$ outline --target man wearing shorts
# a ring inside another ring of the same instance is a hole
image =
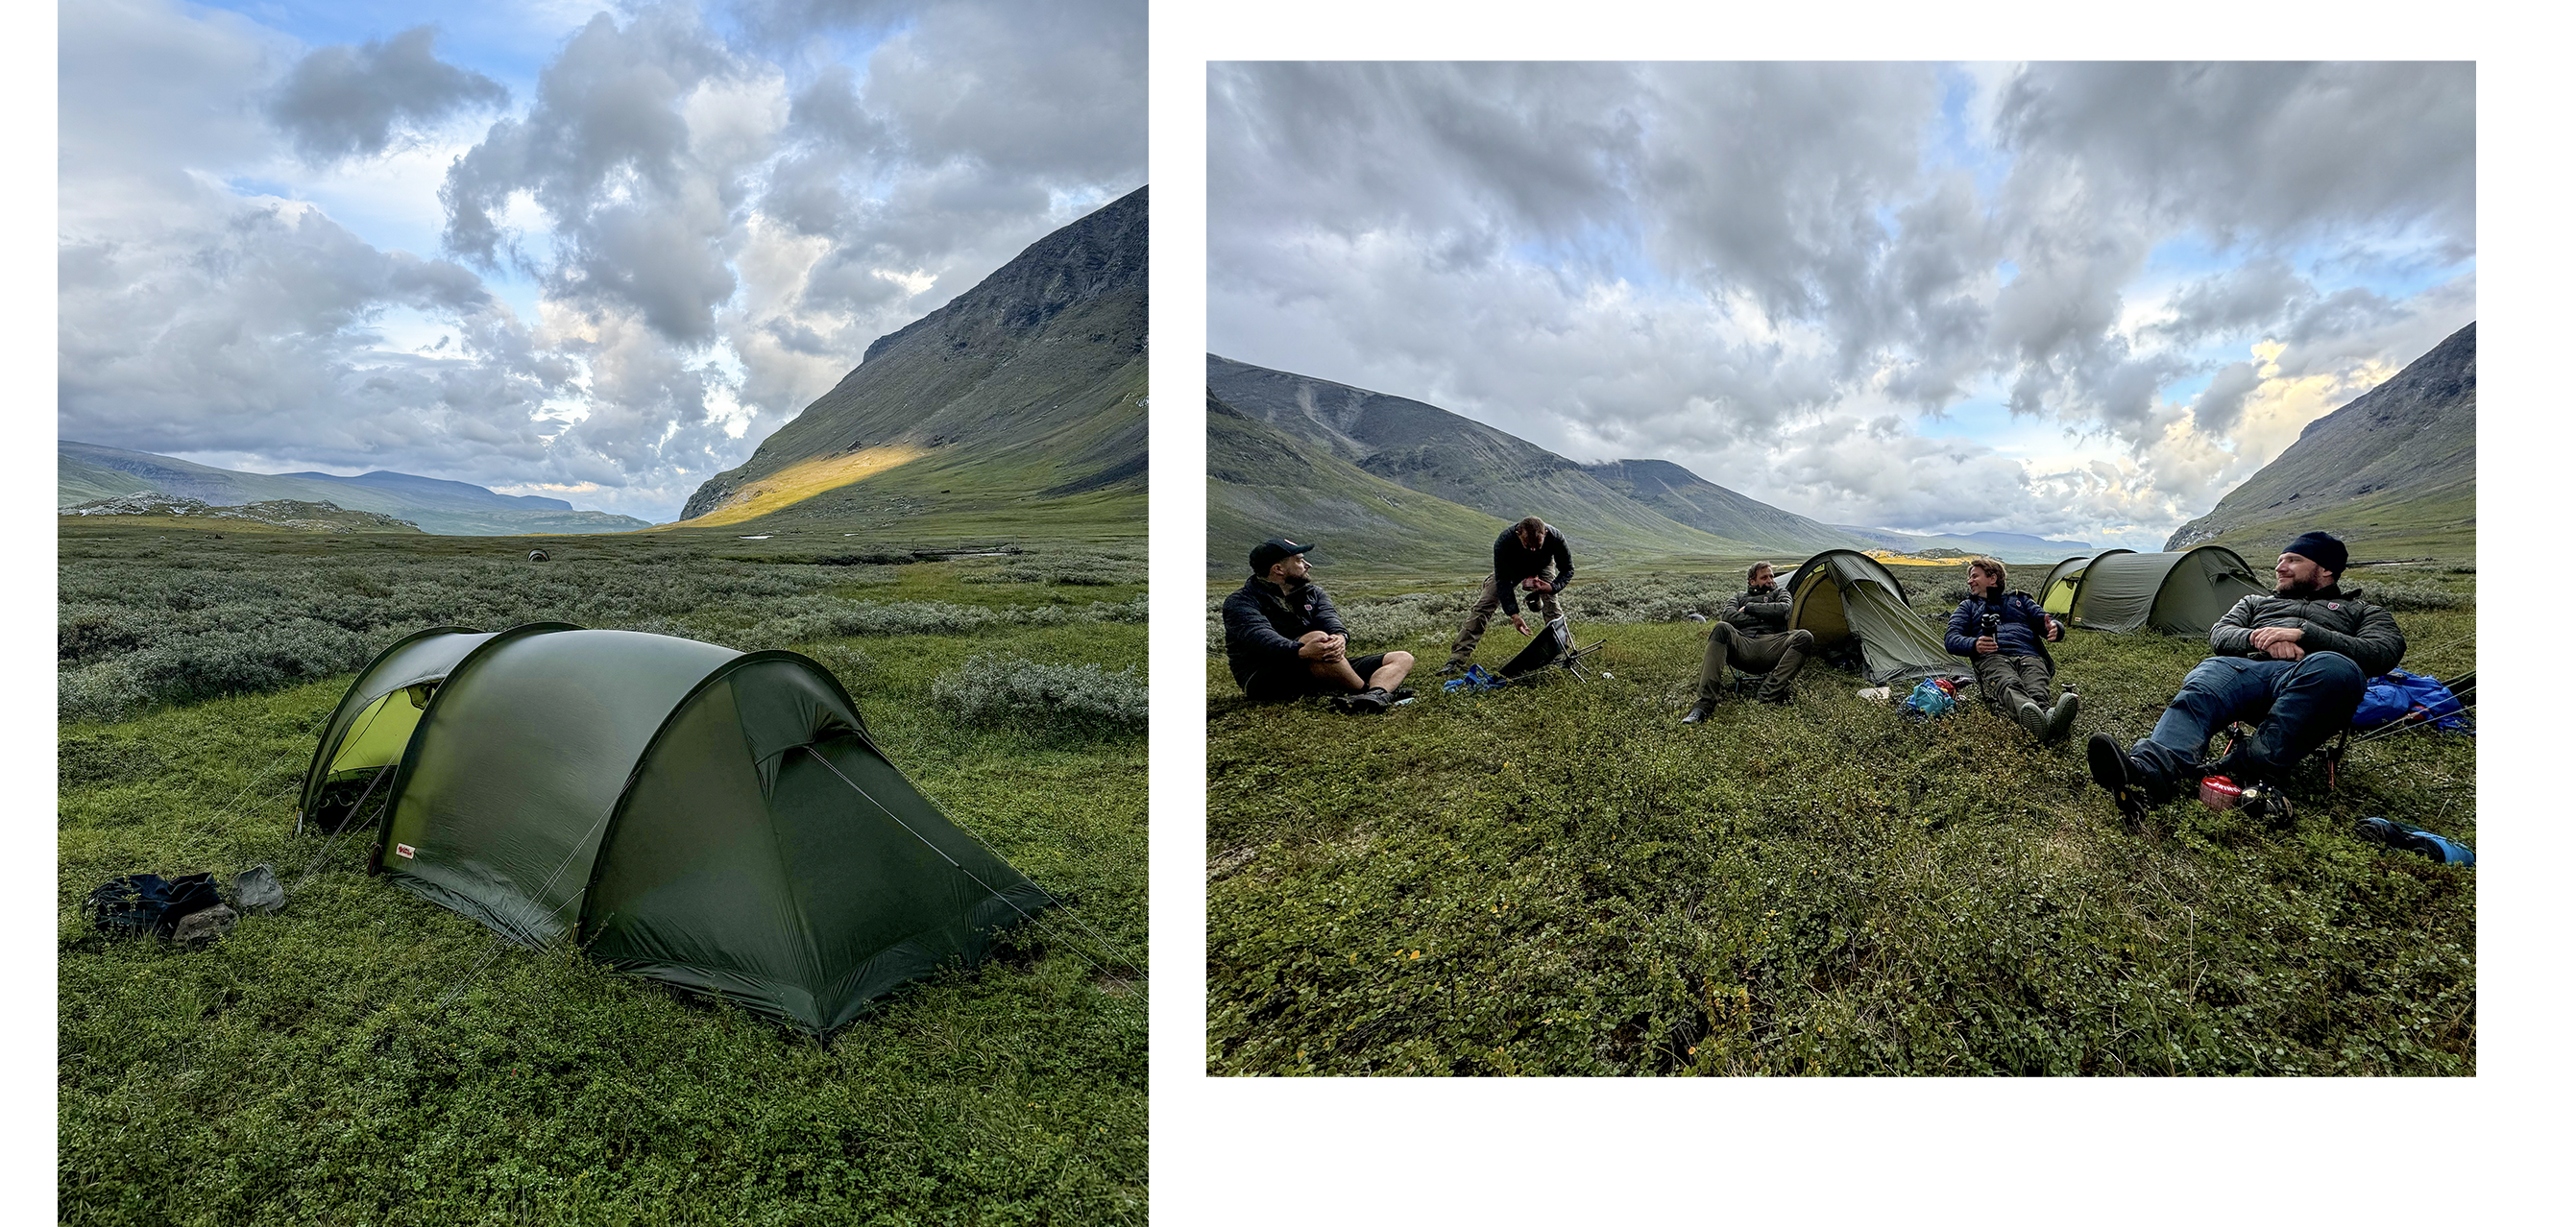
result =
[[[1310,695],[1333,696],[1339,709],[1356,714],[1378,713],[1409,693],[1399,688],[1415,662],[1411,654],[1400,650],[1353,658],[1346,655],[1347,632],[1324,590],[1308,581],[1311,565],[1305,554],[1313,546],[1273,538],[1255,547],[1250,554],[1251,575],[1242,588],[1227,597],[1222,608],[1229,669],[1248,699],[1264,702],[1287,701]]]

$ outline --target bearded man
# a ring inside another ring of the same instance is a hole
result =
[[[1697,724],[1711,716],[1720,697],[1729,691],[1727,672],[1731,668],[1764,675],[1758,698],[1767,704],[1786,705],[1792,697],[1792,682],[1814,650],[1814,634],[1808,630],[1787,627],[1793,603],[1789,594],[1778,590],[1773,567],[1764,561],[1747,569],[1747,591],[1735,595],[1710,628],[1696,703],[1682,717],[1683,724]]]
[[[2404,656],[2406,641],[2389,612],[2344,593],[2338,583],[2349,557],[2343,542],[2323,532],[2308,532],[2288,544],[2276,564],[2276,594],[2244,596],[2209,632],[2215,655],[2195,666],[2149,736],[2123,750],[2109,734],[2097,733],[2087,741],[2088,765],[2095,782],[2108,790],[2132,822],[2206,775],[2277,783],[2288,768],[2351,723],[2367,679],[2394,669]],[[2255,722],[2255,733],[2216,762],[2201,762],[2211,734],[2239,719]]]

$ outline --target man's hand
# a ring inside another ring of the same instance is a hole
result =
[[[1345,637],[1320,631],[1311,631],[1301,636],[1298,654],[1301,658],[1312,661],[1332,661],[1345,659]]]
[[[1516,614],[1511,616],[1510,620],[1515,629],[1525,637],[1531,634],[1529,627],[1520,615]]]
[[[1529,577],[1523,581],[1523,587],[1528,590],[1543,593],[1553,591],[1549,581],[1540,577]]]
[[[1999,651],[1999,643],[1994,637],[1986,636],[1977,639],[1973,645],[1973,650],[1979,654],[1991,654]]]
[[[2303,628],[2291,627],[2264,627],[2251,632],[2250,641],[2254,648],[2268,650],[2278,643],[2298,644],[2303,638]],[[2277,656],[2281,659],[2296,659],[2289,656]]]
[[[2046,623],[2046,638],[2052,642],[2062,640],[2064,631],[2063,626],[2055,619],[2044,615]]]
[[[2263,648],[2271,659],[2295,661],[2301,659],[2305,654],[2305,649],[2295,642],[2282,639],[2275,639]]]

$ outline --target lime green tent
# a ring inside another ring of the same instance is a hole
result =
[[[994,934],[1051,902],[1025,877],[944,818],[878,750],[846,692],[825,668],[794,652],[747,652],[665,636],[538,623],[494,634],[438,627],[397,642],[359,675],[325,727],[305,783],[302,817],[329,825],[346,821],[371,792],[386,798],[371,870],[528,946],[569,938],[590,955],[636,975],[719,996],[818,1036],[847,1024],[872,1000],[947,963],[980,961]]]
[[[2080,555],[2065,559],[2054,566],[2039,586],[2038,591],[2043,609],[2049,613],[2064,616],[2071,615],[2073,595],[2092,556]]]
[[[2095,557],[2085,568],[2073,595],[2069,618],[2073,625],[2093,630],[2127,632],[2143,628],[2176,635],[2204,635],[2242,597],[2271,591],[2240,556],[2222,546],[2203,546],[2188,551],[2149,553],[2114,550]]]
[[[1865,661],[1864,676],[1878,684],[1935,676],[1972,677],[1968,663],[1947,653],[1941,636],[1911,610],[1896,579],[1884,565],[1860,552],[1838,549],[1817,554],[1804,562],[1787,583],[1791,599],[1790,628],[1810,630],[1824,651],[1856,639]]]

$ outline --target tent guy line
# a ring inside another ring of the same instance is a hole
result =
[[[985,882],[970,869],[956,861],[913,828],[874,796],[842,773],[825,757],[809,746],[799,746],[819,762],[833,775],[873,805],[981,887],[1032,923],[1044,925],[1044,921],[1037,916],[1022,910],[1005,895]],[[1070,919],[1081,925],[1085,932],[1137,976],[1140,981],[1150,979],[1143,968],[1072,913],[1053,892],[1046,892],[1041,888],[1051,902]],[[923,797],[959,830],[999,859],[1001,855],[962,823],[957,823],[935,799],[923,792]],[[1068,946],[1105,975],[1111,970],[1092,958],[1076,944],[1068,942]]]

